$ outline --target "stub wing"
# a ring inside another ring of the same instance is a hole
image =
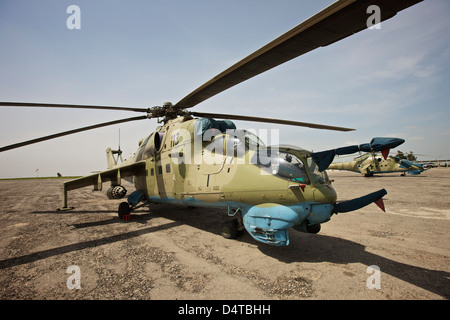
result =
[[[336,213],[355,211],[360,209],[372,203],[376,203],[384,212],[385,210],[382,198],[388,193],[384,188],[380,190],[372,193],[362,197],[342,202],[335,204],[333,212]]]
[[[145,161],[140,161],[134,163],[103,171],[79,178],[65,182],[63,185],[63,207],[59,210],[63,210],[74,209],[67,206],[67,192],[72,190],[89,186],[93,186],[95,190],[102,190],[102,183],[110,181],[115,185],[120,185],[122,178],[131,177],[145,174]]]

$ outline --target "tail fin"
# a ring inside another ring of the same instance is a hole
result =
[[[117,164],[117,162],[115,158],[114,157],[115,151],[113,151],[109,146],[106,151],[107,160],[108,168],[109,169],[110,169],[114,168]]]

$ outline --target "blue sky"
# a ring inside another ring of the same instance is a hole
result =
[[[177,102],[193,90],[233,64],[332,3],[324,0],[238,0],[216,1],[212,0],[166,1],[0,0],[0,101],[38,102],[146,107],[160,105],[165,101]],[[366,30],[330,46],[313,51],[234,87],[196,106],[192,110],[203,112],[230,113],[295,120],[357,128],[355,132],[347,133],[235,121],[239,128],[279,129],[280,143],[292,144],[316,151],[357,143],[364,143],[377,136],[392,136],[407,140],[399,149],[431,156],[426,158],[450,159],[449,58],[450,2],[446,0],[427,0],[382,23],[380,30]],[[155,119],[94,130],[0,153],[0,178],[33,176],[39,167],[40,176],[69,175],[83,175],[106,168],[105,148],[117,146],[119,127],[121,132],[121,145],[125,156],[137,150],[137,142],[157,127]],[[138,115],[127,112],[60,109],[17,109],[2,107],[0,111],[1,146],[83,126]],[[66,25],[68,5],[77,4],[81,10],[81,30],[69,30]]]

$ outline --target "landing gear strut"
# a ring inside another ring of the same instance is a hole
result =
[[[236,211],[233,215],[234,216],[235,214],[236,218],[223,222],[221,228],[221,234],[224,238],[229,239],[234,239],[241,233],[239,232],[245,229],[245,228],[243,224],[242,217],[241,213]]]

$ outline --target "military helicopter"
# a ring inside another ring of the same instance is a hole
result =
[[[396,173],[400,172],[403,177],[407,173],[413,175],[417,175],[426,170],[421,164],[411,162],[405,159],[401,159],[397,156],[386,156],[374,152],[362,154],[356,157],[351,161],[330,164],[328,169],[339,170],[344,170],[348,171],[359,172],[366,177],[371,177],[375,174]]]
[[[321,223],[329,221],[332,215],[356,210],[374,202],[384,210],[382,198],[387,192],[383,189],[352,200],[337,203],[337,196],[325,170],[332,161],[337,149],[313,153],[298,147],[289,145],[267,146],[253,133],[244,129],[238,129],[231,120],[242,120],[298,126],[329,130],[350,131],[355,129],[327,125],[250,116],[198,112],[188,110],[205,100],[229,88],[316,48],[326,46],[367,28],[368,6],[377,5],[380,9],[380,22],[388,19],[422,0],[339,0],[329,6],[216,76],[175,104],[169,103],[148,108],[12,102],[1,102],[0,106],[11,107],[32,107],[122,110],[146,114],[138,116],[80,128],[3,147],[0,152],[79,132],[126,122],[157,118],[162,125],[138,143],[138,148],[134,156],[122,162],[117,162],[122,150],[106,149],[108,169],[63,183],[63,201],[61,210],[74,209],[68,206],[68,191],[93,185],[94,190],[102,190],[104,181],[112,183],[107,193],[108,197],[116,199],[124,198],[127,192],[122,185],[122,179],[132,179],[135,189],[118,208],[118,214],[121,219],[128,220],[132,211],[140,207],[156,203],[167,203],[193,207],[212,207],[226,210],[230,219],[222,225],[222,235],[227,238],[234,238],[240,230],[245,230],[256,240],[266,244],[284,246],[289,244],[288,229],[292,227],[297,231],[313,233],[319,232]],[[390,149],[404,142],[401,138],[374,138],[371,142],[357,147],[375,152]],[[345,147],[338,152],[356,152]]]

